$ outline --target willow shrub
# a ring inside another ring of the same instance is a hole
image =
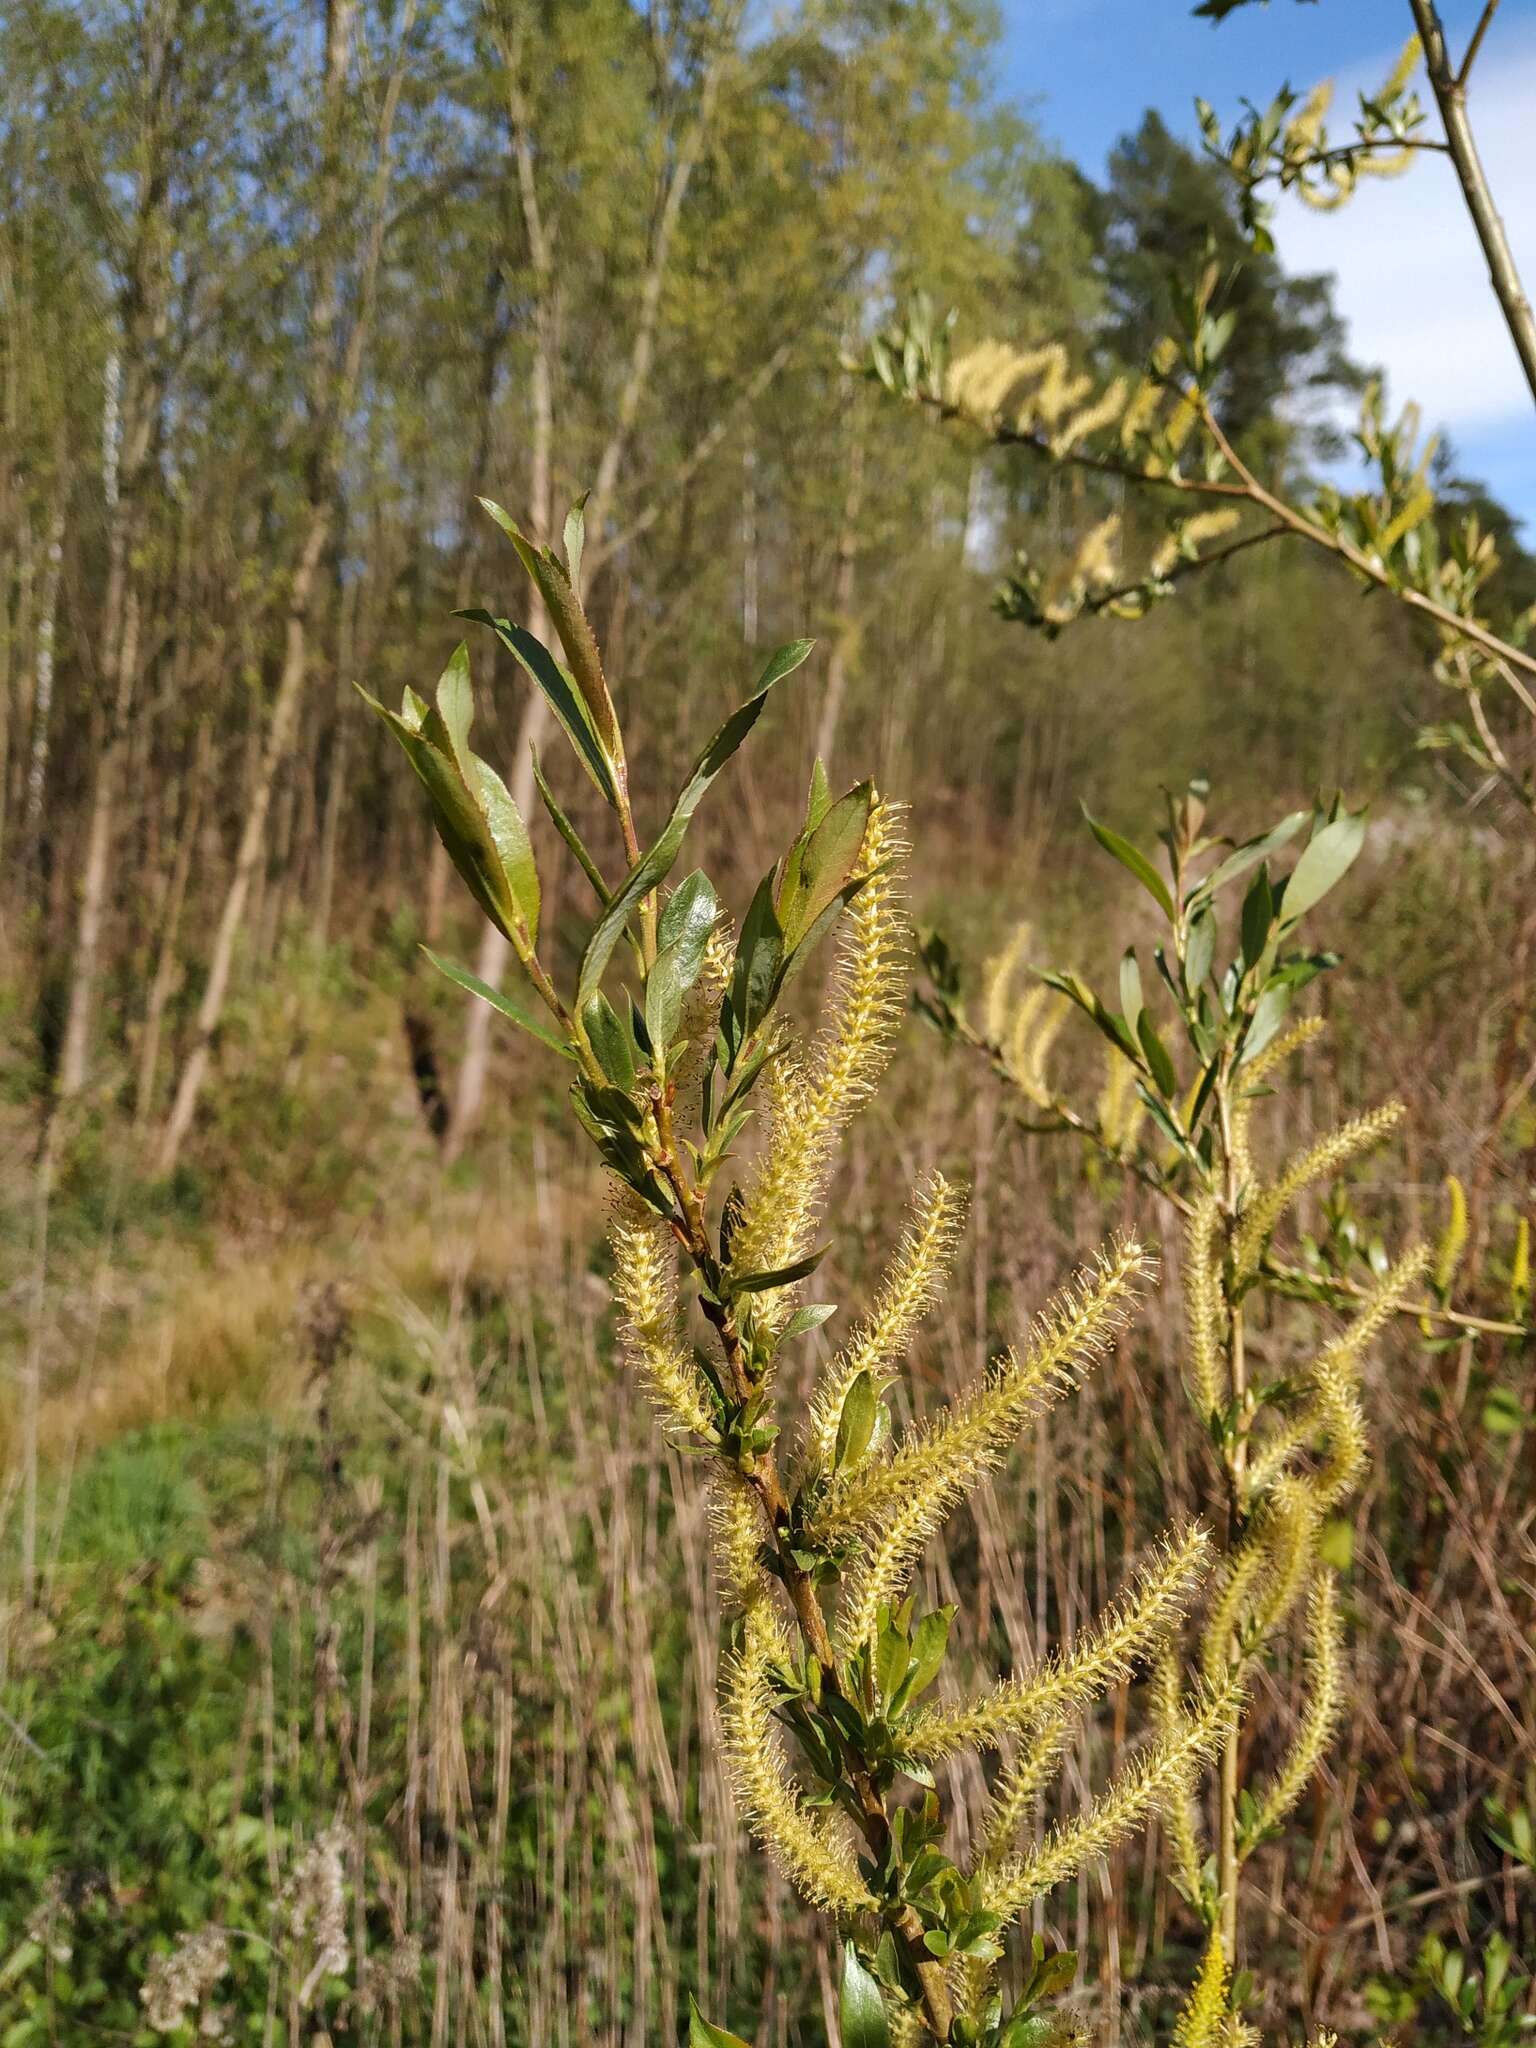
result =
[[[1209,1539],[1198,1526],[1169,1532],[1116,1603],[1065,1652],[950,1704],[931,1704],[955,1610],[919,1611],[910,1584],[928,1543],[1046,1404],[1067,1395],[1133,1311],[1149,1261],[1136,1243],[1112,1244],[1070,1281],[1021,1341],[949,1406],[908,1430],[895,1429],[886,1399],[919,1324],[941,1291],[964,1207],[958,1190],[937,1176],[919,1185],[883,1285],[825,1362],[806,1407],[790,1415],[776,1385],[784,1356],[837,1313],[837,1304],[804,1298],[825,1251],[839,1139],[880,1083],[906,1001],[910,962],[901,813],[866,781],[838,795],[814,768],[803,823],[733,926],[701,868],[674,879],[695,810],[812,645],[801,640],[775,653],[748,697],[705,744],[655,837],[642,838],[633,796],[640,791],[580,592],[581,507],[566,521],[564,557],[531,543],[500,508],[488,505],[543,599],[560,655],[511,620],[477,612],[551,704],[579,760],[613,813],[624,861],[616,874],[582,840],[541,775],[539,794],[594,900],[574,985],[559,985],[540,944],[540,880],[525,823],[499,774],[471,750],[472,686],[467,648],[454,652],[430,705],[409,689],[398,713],[376,706],[427,788],[439,833],[467,887],[513,948],[528,987],[514,1000],[444,960],[440,968],[571,1065],[571,1108],[613,1178],[614,1287],[632,1364],[666,1433],[709,1459],[721,1599],[733,1646],[722,1677],[721,1726],[741,1810],[796,1890],[833,1921],[843,1942],[842,2025],[846,2048],[931,2040],[1012,2048],[1074,2037],[1074,2022],[1056,2000],[1075,1968],[1033,1936],[1017,1997],[1005,1997],[998,1972],[1009,1934],[1036,1901],[1153,1814],[1183,1811],[1202,1767],[1227,1744],[1242,1695],[1242,1670],[1222,1667],[1162,1696],[1158,1731],[1083,1811],[1026,1841],[1023,1827],[1054,1787],[1072,1727],[1105,1688],[1171,1652],[1175,1629],[1206,1568]],[[968,1816],[962,1864],[934,1767],[965,1748],[1002,1752],[986,1812]],[[818,1030],[805,1034],[787,1017],[783,994],[835,932],[835,957]],[[728,2045],[735,2037],[694,2014],[694,2041]],[[736,1161],[750,1119],[757,1137],[750,1165]]]

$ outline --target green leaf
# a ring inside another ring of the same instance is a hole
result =
[[[359,694],[392,732],[430,795],[436,829],[454,865],[487,917],[510,939],[519,922],[526,922],[527,901],[520,902],[501,853],[506,846],[525,892],[529,889],[531,854],[523,867],[516,827],[498,798],[499,778],[465,748],[464,755],[473,780],[468,780],[456,751],[464,742],[463,706],[451,664],[445,675],[448,704],[457,724],[457,741],[440,712],[428,712],[418,697],[408,691],[404,713],[391,712],[359,687]],[[532,876],[532,907],[537,915],[537,875]],[[500,842],[493,832],[487,810],[495,812]]]
[[[623,756],[617,723],[593,633],[569,573],[548,549],[536,549],[501,507],[484,496],[478,501],[508,537],[525,569],[543,597],[559,637],[596,736],[611,762]]]
[[[663,1054],[678,1032],[683,1000],[697,981],[702,968],[708,937],[718,915],[718,904],[713,887],[702,870],[696,870],[677,886],[662,913],[658,928],[661,948],[646,981],[645,1016],[647,1031],[656,1050]]]
[[[1193,919],[1189,928],[1185,951],[1184,974],[1186,988],[1191,998],[1195,995],[1209,974],[1214,955],[1216,936],[1216,919],[1207,909]]]
[[[690,1995],[690,2012],[688,2048],[751,2048],[749,2044],[736,2035],[722,2028],[716,2027],[704,2020],[695,2002]]]
[[[701,753],[659,837],[625,878],[592,934],[582,961],[578,990],[579,1003],[596,987],[636,905],[666,878],[677,858],[689,822],[709,787],[743,742],[760,717],[773,683],[791,670],[783,667],[752,697],[732,712]]]
[[[464,608],[453,615],[489,626],[548,699],[561,725],[595,785],[610,805],[617,804],[617,788],[611,761],[571,674],[530,631],[517,623],[480,608]]]
[[[594,1054],[607,1079],[626,1095],[633,1095],[636,1083],[634,1048],[630,1035],[605,995],[598,990],[583,1007],[581,1021]]]
[[[1273,1041],[1284,1022],[1292,1001],[1293,989],[1288,983],[1271,982],[1265,989],[1256,1006],[1238,1062],[1239,1067],[1251,1061]]]
[[[1142,1010],[1137,1021],[1137,1035],[1156,1085],[1165,1098],[1172,1100],[1177,1091],[1177,1080],[1172,1060],[1157,1030],[1150,1013]]]
[[[784,1267],[739,1277],[733,1275],[728,1278],[728,1292],[732,1295],[770,1291],[793,1284],[813,1273],[825,1257],[831,1246],[827,1245]]]
[[[573,587],[579,589],[584,539],[584,510],[590,496],[590,491],[582,493],[571,508],[566,517],[563,536],[569,576]]]
[[[928,1614],[918,1624],[912,1635],[912,1667],[909,1673],[903,1699],[903,1706],[912,1704],[933,1681],[941,1668],[947,1649],[951,1624],[956,1610],[954,1606],[946,1606]]]
[[[1172,897],[1166,884],[1146,856],[1129,842],[1094,819],[1084,806],[1083,813],[1090,829],[1101,846],[1136,878],[1160,906],[1166,916],[1172,921],[1174,914]]]
[[[1034,1994],[1037,1999],[1056,1995],[1070,1987],[1077,1975],[1078,1957],[1075,1951],[1061,1951],[1047,1959],[1038,1971],[1034,1980]]]
[[[793,952],[851,879],[859,860],[867,834],[874,793],[872,783],[864,782],[828,807],[818,823],[798,838],[786,860],[777,899],[777,912],[787,951]]]
[[[1298,810],[1283,819],[1269,831],[1239,845],[1201,884],[1195,894],[1207,900],[1228,883],[1237,878],[1287,844],[1306,824],[1312,813],[1306,810]]]
[[[527,928],[531,945],[537,946],[541,900],[539,881],[527,829],[513,798],[498,773],[483,760],[471,755],[472,770],[478,779],[482,812],[518,911]]]
[[[872,1375],[867,1370],[859,1373],[850,1386],[842,1407],[835,1443],[833,1469],[840,1472],[863,1456],[873,1431],[877,1404],[877,1395]]]
[[[813,764],[807,799],[806,824],[808,829],[815,827],[823,818],[831,800],[830,789],[826,769],[821,759],[817,758]]]
[[[814,649],[816,643],[814,638],[803,638],[782,645],[771,654],[759,676],[754,691],[755,696],[766,694],[772,687],[802,665]]]
[[[694,870],[676,887],[662,911],[658,926],[659,943],[664,948],[677,947],[681,949],[687,985],[691,986],[702,968],[708,937],[719,915],[719,907],[713,886],[703,870]]]
[[[545,1045],[568,1059],[575,1060],[578,1055],[568,1043],[467,969],[423,946],[422,951],[437,971],[466,991],[487,1002],[502,1015]]]
[[[1366,821],[1363,814],[1343,815],[1317,831],[1303,851],[1285,885],[1280,911],[1280,923],[1283,930],[1292,926],[1338,883],[1357,857],[1365,841]]]
[[[1143,1007],[1143,996],[1140,972],[1133,947],[1128,949],[1122,958],[1120,969],[1120,991],[1122,1010],[1128,1028],[1136,1032]]]
[[[836,1311],[837,1303],[817,1303],[802,1306],[793,1313],[786,1323],[779,1337],[780,1346],[826,1322]]]
[[[890,2031],[878,1982],[861,1961],[851,1941],[845,1944],[840,2000],[839,2023],[843,2048],[890,2048]]]
[[[876,1644],[874,1677],[879,1699],[889,1705],[906,1676],[910,1660],[910,1648],[905,1632],[889,1620],[879,1632]]]
[[[1244,899],[1241,915],[1241,942],[1243,959],[1250,967],[1257,963],[1263,953],[1273,919],[1273,898],[1266,864],[1261,864]]]

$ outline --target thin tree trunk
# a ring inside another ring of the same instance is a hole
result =
[[[170,289],[171,153],[175,143],[174,88],[180,73],[180,35],[190,0],[172,0],[146,24],[141,164],[118,312],[123,347],[108,361],[103,410],[103,493],[109,509],[108,572],[102,626],[104,721],[97,748],[69,996],[56,1088],[59,1101],[78,1094],[87,1078],[95,1019],[104,923],[112,879],[118,787],[123,772],[129,711],[137,674],[140,599],[133,553],[140,534],[153,445],[168,375],[162,352]]]
[[[590,531],[600,538],[611,508],[628,442],[650,381],[664,283],[673,241],[691,177],[703,147],[737,10],[726,11],[727,29],[704,74],[695,115],[678,139],[661,194],[629,361],[612,428],[601,454],[586,514]],[[552,231],[540,204],[534,173],[533,137],[520,81],[521,31],[509,28],[503,42],[510,119],[521,204],[535,284],[534,357],[531,385],[530,520],[541,539],[549,530],[553,431],[554,248]],[[489,1057],[491,1013],[488,1005],[471,998],[466,1019],[465,1048],[444,1150],[450,1159],[457,1156],[479,1118],[484,1101]],[[530,692],[520,726],[510,793],[526,817],[535,799],[530,753],[549,726],[549,710],[542,693]],[[481,980],[497,988],[511,954],[508,942],[493,927],[486,926],[476,967]],[[537,600],[529,612],[529,629],[541,637],[547,624]]]
[[[316,582],[333,529],[337,470],[342,439],[357,387],[370,320],[385,223],[385,197],[391,137],[414,10],[408,5],[399,25],[395,59],[379,119],[372,231],[363,262],[358,309],[340,362],[332,336],[340,300],[334,246],[323,255],[311,323],[310,411],[315,439],[309,462],[309,506],[305,535],[290,588],[285,626],[283,662],[255,787],[242,831],[234,870],[217,928],[194,1038],[162,1136],[156,1164],[162,1174],[172,1172],[191,1127],[208,1071],[248,897],[265,849],[266,826],[275,783],[291,737],[306,677],[310,618]],[[339,112],[351,50],[354,0],[327,0],[324,89],[328,138],[322,214],[327,234],[333,237],[337,226],[336,182],[339,178]]]
[[[531,433],[528,514],[535,540],[544,541],[549,531],[552,496],[554,305],[554,240],[541,206],[535,179],[531,127],[518,80],[519,44],[510,34],[503,51],[508,83],[508,109],[522,216],[534,280],[533,353],[530,380]],[[483,1107],[489,1068],[491,1008],[472,998],[466,1011],[464,1048],[443,1144],[446,1158],[457,1157],[479,1120]],[[519,725],[510,791],[521,815],[530,817],[536,793],[532,772],[532,752],[547,729],[548,713],[542,692],[528,691]],[[509,941],[488,922],[482,935],[476,971],[491,988],[499,987],[510,957]],[[543,639],[548,624],[541,598],[535,590],[527,614],[528,631]]]
[[[849,448],[845,492],[837,542],[833,600],[838,624],[828,665],[827,684],[817,733],[815,755],[825,765],[830,766],[846,690],[848,649],[853,629],[857,531],[863,503],[865,447],[862,429],[855,422]]]
[[[156,966],[146,1008],[132,1121],[136,1130],[143,1130],[153,1114],[155,1090],[165,1012],[176,981],[179,964],[178,939],[200,826],[211,751],[211,730],[206,721],[199,726],[187,796],[179,827],[176,851],[162,921]]]
[[[146,377],[141,398],[137,374],[126,381],[134,393],[137,413],[129,428],[134,438],[131,489],[121,490],[122,468],[108,433],[104,478],[111,514],[102,637],[105,704],[97,735],[94,778],[81,879],[73,968],[56,1092],[63,1101],[79,1093],[87,1077],[95,1017],[102,939],[113,868],[117,799],[128,743],[128,720],[137,677],[141,599],[131,555],[138,537],[140,485],[160,390]]]
[[[284,659],[270,723],[240,837],[234,869],[218,922],[191,1050],[182,1071],[157,1155],[156,1168],[163,1175],[173,1171],[194,1117],[211,1058],[213,1043],[223,1012],[237,942],[257,867],[264,853],[266,824],[279,768],[286,753],[305,677],[311,595],[330,532],[329,506],[312,507],[305,546],[292,582],[285,629]]]
[[[338,634],[337,679],[341,708],[337,721],[323,815],[316,890],[315,933],[321,945],[328,944],[333,907],[337,854],[345,792],[352,719],[347,715],[354,676],[356,622],[359,598],[356,580],[343,593]]]

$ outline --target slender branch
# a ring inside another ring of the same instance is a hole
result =
[[[1487,0],[1469,44],[1456,79],[1457,88],[1464,92],[1485,35],[1499,6],[1499,0]]]
[[[1489,277],[1534,400],[1536,396],[1536,322],[1478,152],[1467,109],[1466,79],[1498,2],[1488,0],[1459,74],[1453,71],[1435,0],[1409,0],[1424,52],[1426,70],[1444,124],[1449,151],[1488,266]]]
[[[1289,535],[1290,529],[1278,522],[1267,527],[1253,531],[1219,547],[1180,560],[1155,580],[1163,584],[1173,584],[1196,572],[1213,567],[1250,549]],[[1117,603],[1143,593],[1147,587],[1145,582],[1132,582],[1092,596],[1084,604],[1084,612],[1095,614],[1107,610]]]
[[[1360,157],[1381,153],[1400,154],[1404,152],[1450,154],[1449,143],[1430,137],[1406,136],[1383,136],[1360,139],[1288,159],[1276,175],[1284,189],[1297,182],[1300,175],[1311,169],[1330,170],[1336,165]]]
[[[835,1652],[812,1576],[794,1559],[790,1505],[772,1447],[753,1458],[751,1471],[743,1474],[758,1498],[803,1641],[822,1669],[823,1690],[840,1691]],[[675,1140],[671,1086],[663,1086],[652,1096],[662,1154],[657,1163],[678,1200],[683,1216],[673,1233],[699,1274],[707,1279],[718,1267],[708,1233],[703,1192],[689,1176]],[[926,1949],[922,1920],[909,1904],[892,1920],[922,1991],[923,2009],[936,2042],[949,2041],[954,2012],[943,1964]],[[867,1839],[878,1860],[883,1860],[890,1846],[890,1825],[885,1803],[862,1756],[844,1740],[841,1747]],[[703,1312],[718,1334],[728,1374],[739,1399],[745,1400],[755,1388],[731,1305],[706,1301]]]
[[[1527,655],[1472,619],[1455,612],[1423,592],[1396,584],[1384,566],[1340,535],[1335,535],[1271,492],[1241,459],[1206,400],[1199,401],[1202,421],[1222,455],[1239,480],[1236,491],[1267,511],[1295,536],[1339,558],[1361,576],[1441,626],[1481,647],[1501,665],[1514,665],[1536,677],[1536,657]]]

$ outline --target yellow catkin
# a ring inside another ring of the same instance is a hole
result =
[[[1194,1798],[1188,1786],[1172,1795],[1163,1806],[1162,1819],[1172,1856],[1176,1880],[1190,1901],[1199,1898],[1203,1857],[1199,1842],[1199,1827]],[[1180,1688],[1177,1637],[1172,1632],[1160,1643],[1153,1658],[1150,1691],[1155,1734],[1165,1742],[1174,1738],[1181,1726],[1183,1710]]]
[[[1246,1482],[1247,1498],[1256,1499],[1268,1491],[1293,1457],[1308,1445],[1327,1443],[1327,1460],[1313,1482],[1321,1508],[1326,1509],[1344,1496],[1358,1479],[1366,1453],[1365,1426],[1357,1395],[1364,1353],[1403,1304],[1426,1269],[1430,1254],[1424,1246],[1413,1246],[1387,1271],[1352,1322],[1322,1350],[1307,1375],[1308,1396],[1295,1418],[1254,1447]]]
[[[1269,1502],[1263,1526],[1270,1559],[1261,1581],[1261,1598],[1251,1618],[1258,1640],[1267,1640],[1290,1614],[1303,1594],[1315,1557],[1322,1511],[1316,1490],[1306,1479],[1287,1475],[1278,1481]]]
[[[1202,1641],[1202,1667],[1208,1680],[1217,1681],[1234,1662],[1236,1640],[1252,1612],[1266,1578],[1273,1568],[1273,1555],[1262,1519],[1228,1557],[1206,1620]]]
[[[914,1197],[906,1229],[869,1315],[859,1323],[848,1343],[824,1368],[812,1399],[807,1430],[807,1452],[812,1463],[826,1466],[833,1456],[840,1419],[848,1391],[861,1374],[868,1373],[878,1389],[891,1381],[921,1322],[941,1298],[964,1216],[964,1196],[936,1171],[921,1181]]]
[[[994,1868],[1011,1851],[1026,1820],[1030,1817],[1043,1793],[1055,1782],[1062,1755],[1073,1728],[1073,1716],[1064,1709],[1044,1718],[1031,1731],[1028,1740],[998,1778],[985,1816],[981,1865]]]
[[[1255,1272],[1267,1241],[1283,1213],[1304,1189],[1319,1179],[1330,1178],[1349,1161],[1382,1141],[1406,1114],[1403,1104],[1395,1101],[1354,1119],[1327,1134],[1289,1162],[1271,1186],[1259,1192],[1240,1218],[1234,1247],[1235,1263],[1239,1278]]]
[[[891,2048],[923,2048],[923,2043],[931,2041],[931,2036],[921,2016],[913,2008],[903,2008],[890,2016],[890,2038]]]
[[[1241,1068],[1241,1079],[1245,1086],[1257,1086],[1283,1067],[1292,1055],[1317,1038],[1326,1028],[1325,1021],[1321,1016],[1313,1015],[1298,1020],[1274,1039]]]
[[[1183,1794],[1194,1771],[1211,1757],[1230,1725],[1241,1693],[1234,1682],[1227,1682],[1185,1713],[1181,1729],[1172,1738],[1155,1740],[1129,1764],[1085,1815],[1052,1830],[1038,1848],[1006,1860],[983,1879],[988,1908],[1009,1921],[1055,1886],[1071,1878],[1173,1798]]]
[[[1261,1098],[1256,1092],[1270,1075],[1280,1070],[1290,1057],[1320,1034],[1325,1027],[1323,1018],[1312,1016],[1298,1021],[1274,1039],[1241,1069],[1242,1090],[1232,1108],[1230,1144],[1238,1186],[1246,1188],[1254,1178],[1249,1135],[1253,1110]]]
[[[983,1698],[960,1707],[930,1709],[920,1717],[903,1743],[904,1753],[930,1763],[966,1747],[995,1747],[1003,1738],[1039,1726],[1059,1714],[1077,1714],[1129,1673],[1182,1612],[1205,1568],[1211,1547],[1205,1530],[1191,1525],[1160,1544],[1125,1591],[1068,1651],[1047,1658],[1029,1675],[1005,1681]]]
[[[1189,1375],[1204,1419],[1224,1406],[1222,1387],[1226,1315],[1223,1289],[1219,1207],[1214,1196],[1208,1194],[1197,1198],[1186,1225],[1182,1271],[1186,1327],[1189,1351]]]
[[[1334,1574],[1325,1570],[1316,1575],[1310,1595],[1307,1628],[1308,1692],[1296,1738],[1273,1780],[1257,1800],[1256,1835],[1261,1837],[1293,1810],[1318,1767],[1339,1720],[1342,1701],[1342,1644]]]
[[[1052,438],[1052,451],[1057,457],[1081,446],[1116,423],[1123,413],[1129,394],[1128,382],[1122,377],[1115,377],[1098,398],[1065,420]]]
[[[745,1606],[767,1590],[767,1579],[759,1558],[766,1534],[761,1507],[750,1486],[734,1472],[723,1466],[713,1477],[710,1488],[709,1509],[717,1572],[733,1606]]]
[[[1434,1278],[1436,1287],[1443,1299],[1448,1294],[1464,1253],[1469,1234],[1468,1211],[1464,1187],[1457,1176],[1449,1175],[1445,1181],[1449,1208],[1447,1223],[1436,1248]]]
[[[1129,450],[1149,429],[1165,395],[1165,387],[1159,378],[1150,376],[1142,379],[1132,392],[1120,422],[1119,435],[1122,447]]]
[[[1165,576],[1181,558],[1187,559],[1191,552],[1197,552],[1202,543],[1232,530],[1238,523],[1239,515],[1235,508],[1221,507],[1198,514],[1178,522],[1153,553],[1149,565],[1151,574],[1158,577]]]
[[[861,1879],[846,1831],[839,1817],[807,1808],[780,1757],[775,1729],[771,1669],[786,1649],[765,1597],[747,1608],[741,1650],[729,1660],[722,1682],[721,1717],[727,1764],[737,1799],[754,1832],[800,1895],[812,1904],[844,1919],[873,1908],[875,1903]]]
[[[1098,1099],[1097,1112],[1099,1133],[1104,1142],[1114,1153],[1123,1158],[1131,1155],[1147,1114],[1145,1103],[1135,1089],[1135,1070],[1114,1048],[1107,1048],[1105,1054],[1105,1079]]]
[[[1172,2039],[1172,2048],[1224,2048],[1228,2029],[1227,2001],[1229,1968],[1220,1935],[1212,1933],[1198,1978],[1176,2022]]]
[[[1047,1061],[1055,1042],[1068,1019],[1070,1003],[1039,982],[1026,990],[1017,1003],[1003,1046],[1004,1065],[1015,1086],[1037,1107],[1050,1108],[1053,1097],[1047,1074]]]
[[[910,1431],[888,1461],[857,1469],[845,1486],[835,1489],[813,1524],[811,1539],[856,1535],[866,1544],[865,1555],[850,1577],[842,1609],[842,1637],[849,1648],[868,1638],[879,1606],[897,1598],[927,1541],[955,1504],[1001,1460],[1024,1423],[1038,1408],[1077,1382],[1125,1320],[1149,1263],[1138,1244],[1126,1243],[1106,1254],[1097,1270],[1077,1277],[1039,1321],[1024,1359],[1009,1354],[984,1383],[960,1397],[932,1422]]]
[[[1032,928],[1026,921],[1018,926],[1008,943],[987,965],[983,972],[983,1031],[988,1044],[1002,1048],[1010,1033],[1012,1022],[1028,995],[1038,992],[1043,997],[1047,992],[1044,983],[1036,983],[1016,1002],[1015,983],[1032,935]]]
[[[809,1251],[818,1209],[836,1154],[837,1140],[851,1117],[870,1096],[884,1071],[904,1014],[910,967],[910,928],[902,888],[905,847],[899,808],[876,799],[869,820],[860,865],[873,874],[844,916],[825,1023],[803,1074],[785,1063],[771,1077],[767,1145],[747,1192],[732,1254],[733,1268],[744,1273],[777,1270]],[[791,1289],[758,1296],[758,1312],[774,1322],[789,1313]]]
[[[626,1359],[641,1381],[665,1428],[687,1434],[710,1435],[713,1419],[704,1381],[690,1355],[678,1306],[675,1254],[661,1224],[621,1217],[612,1225],[611,1240],[615,1260],[614,1291],[623,1316],[622,1335]]]

